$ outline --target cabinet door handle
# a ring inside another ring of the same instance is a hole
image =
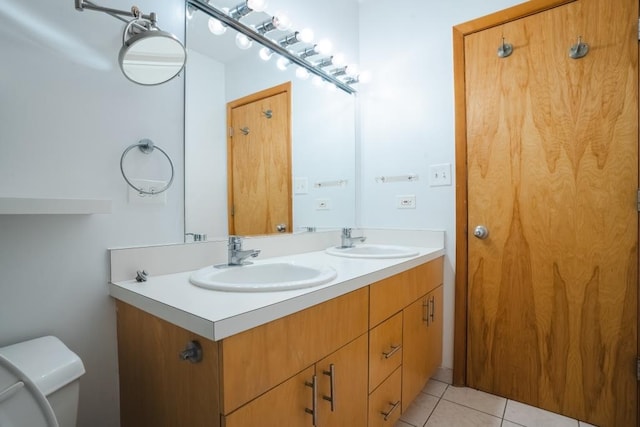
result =
[[[323,399],[330,402],[330,407],[332,412],[336,411],[335,410],[335,365],[330,363],[329,371],[323,371],[323,374],[329,376],[330,380],[330,396],[324,396],[323,394]]]
[[[400,345],[395,345],[397,346],[391,345],[391,350],[387,352],[384,352],[382,353],[385,359],[388,359],[393,356],[396,352],[400,350],[402,346]]]
[[[381,415],[385,416],[384,417],[384,421],[387,421],[390,416],[397,408],[400,404],[400,400],[399,400],[394,403],[392,402],[388,403],[391,405],[391,409],[387,412],[381,411]]]
[[[427,326],[429,326],[429,302],[427,298],[425,296],[425,298],[422,305],[424,310],[423,312],[424,314],[422,321],[426,323]]]
[[[305,413],[311,414],[312,418],[312,425],[315,427],[317,424],[317,376],[313,375],[311,383],[306,380],[305,385],[312,388],[312,409],[305,408]]]
[[[198,341],[193,340],[193,341],[188,342],[184,350],[179,353],[180,360],[187,360],[192,363],[198,363],[202,361],[203,355],[203,351],[201,346]]]
[[[430,312],[430,316],[431,322],[434,322],[435,320],[435,296],[432,296],[430,300],[431,307]]]

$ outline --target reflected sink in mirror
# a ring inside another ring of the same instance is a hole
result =
[[[355,258],[387,259],[394,258],[402,258],[415,256],[419,254],[419,251],[414,248],[402,246],[370,244],[360,244],[352,247],[345,248],[337,247],[331,247],[326,249],[326,253],[335,256]]]
[[[317,286],[328,282],[336,278],[337,272],[330,266],[319,266],[303,265],[290,262],[265,262],[238,266],[211,266],[198,270],[191,274],[190,281],[194,285],[208,289],[237,292],[264,292],[290,290]]]

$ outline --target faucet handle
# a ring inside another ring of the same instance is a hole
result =
[[[346,227],[342,229],[342,235],[346,237],[351,237],[352,228]]]
[[[229,237],[228,244],[229,247],[237,250],[241,250],[242,248],[242,238],[239,236],[230,235]]]

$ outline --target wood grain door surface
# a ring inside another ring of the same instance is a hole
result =
[[[278,224],[284,224],[289,232],[292,225],[291,185],[290,93],[276,88],[268,90],[262,95],[253,96],[249,103],[240,101],[230,108],[230,124],[231,130],[229,156],[229,204],[230,208],[229,225],[229,234],[248,235],[276,234]]]
[[[635,426],[637,406],[636,361],[637,350],[638,226],[636,191],[638,184],[638,139],[637,0],[581,0],[464,36],[467,144],[468,262],[467,385],[602,426]],[[569,49],[579,37],[591,47],[586,58],[569,59]],[[500,59],[496,52],[503,39],[513,45],[513,55]],[[490,235],[484,241],[473,236],[475,226],[486,225]]]

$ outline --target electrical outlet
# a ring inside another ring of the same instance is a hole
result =
[[[133,187],[129,187],[128,197],[129,203],[148,204],[157,204],[166,205],[166,191],[158,194],[147,194],[138,192]],[[132,179],[131,183],[140,189],[148,192],[163,188],[167,185],[167,181],[158,181],[148,180]]]
[[[398,195],[400,196],[396,196],[397,206],[398,209],[415,209],[416,207],[416,199],[415,195]]]
[[[329,199],[316,199],[315,202],[315,209],[318,210],[330,210],[331,208]]]
[[[445,164],[430,165],[429,182],[430,186],[450,186],[452,183],[451,170],[451,166],[450,162]]]
[[[308,194],[308,178],[304,177],[296,177],[294,180],[294,194]]]

